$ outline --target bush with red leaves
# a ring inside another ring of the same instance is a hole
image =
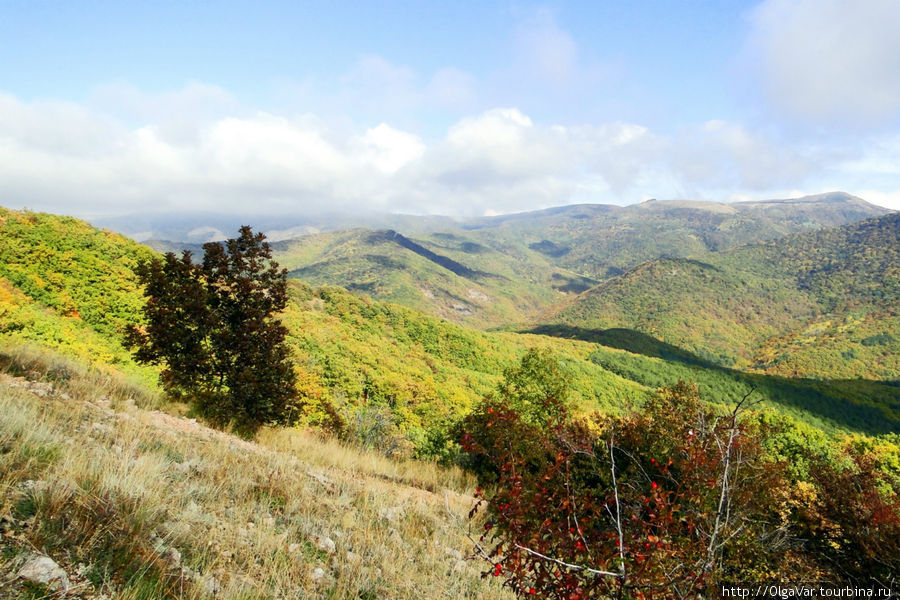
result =
[[[784,464],[769,459],[763,442],[780,432],[744,416],[745,404],[727,412],[702,403],[693,386],[682,383],[662,391],[639,412],[621,417],[570,418],[564,403],[556,397],[539,404],[544,419],[527,418],[503,396],[489,397],[463,424],[462,444],[484,483],[469,517],[484,513],[484,531],[475,538],[477,555],[491,564],[483,575],[499,577],[519,596],[572,600],[591,598],[671,598],[706,597],[718,581],[806,580],[853,582],[884,581],[868,571],[878,566],[879,577],[898,567],[896,558],[875,557],[877,544],[896,548],[900,510],[895,498],[876,490],[877,479],[860,464],[857,469],[845,469],[808,457],[814,463],[813,506],[796,502],[798,481],[790,481]]]

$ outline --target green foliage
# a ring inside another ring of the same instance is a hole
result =
[[[568,400],[571,392],[571,385],[557,359],[547,350],[532,349],[527,350],[519,364],[505,369],[503,380],[498,383],[496,393],[489,394],[461,421],[453,433],[461,442],[466,453],[461,457],[461,464],[477,475],[482,482],[495,482],[502,473],[492,453],[495,448],[514,449],[529,469],[539,469],[546,459],[543,448],[539,441],[548,428],[553,428],[566,418],[570,408]],[[519,427],[496,426],[510,419]]]
[[[852,322],[835,320],[812,336],[784,337],[782,343],[798,350],[792,353],[799,372],[812,368],[827,345],[820,342],[840,336],[856,341],[854,359],[836,357],[846,381],[796,382],[772,378],[755,379],[712,368],[711,363],[726,361],[731,348],[704,350],[699,356],[631,330],[591,331],[578,326],[561,331],[538,331],[560,337],[476,331],[397,305],[375,302],[333,287],[315,289],[291,281],[282,315],[302,406],[297,413],[305,424],[329,427],[351,439],[364,440],[387,451],[451,459],[458,450],[454,427],[484,396],[496,388],[506,370],[518,366],[530,347],[552,352],[571,386],[570,403],[574,414],[597,410],[618,414],[643,401],[653,389],[680,379],[697,380],[703,397],[738,395],[754,384],[783,411],[835,433],[847,428],[876,433],[895,427],[897,387],[858,379],[872,369],[886,375],[897,358],[900,336],[884,312],[855,312]],[[554,282],[553,273],[568,273],[549,263],[548,256],[522,246],[548,237],[528,238],[549,227],[564,231],[595,231],[609,215],[596,214],[594,224],[577,217],[588,210],[575,207],[527,225],[496,221],[491,227],[440,234],[417,233],[413,241],[476,272],[498,274],[499,278],[466,279],[390,240],[381,239],[362,254],[375,256],[390,251],[405,269],[384,271],[376,262],[368,276],[390,287],[395,276],[414,283],[419,273],[429,281],[456,281],[453,294],[465,300],[470,289],[490,294],[490,286],[506,286],[507,294],[489,295],[505,321],[518,320],[545,300],[524,300],[526,288]],[[135,307],[125,322],[140,325],[142,300],[133,266],[154,254],[126,239],[96,230],[76,219],[4,211],[1,252],[14,248],[17,259],[0,266],[2,270],[27,272],[42,280],[77,278],[65,289],[83,287],[86,306],[80,313],[96,315],[89,293],[116,298],[117,307]],[[63,312],[67,305],[46,295],[47,306],[10,281],[0,276],[0,341],[7,345],[28,342],[130,373],[148,384],[158,378],[159,367],[138,365],[121,345],[118,328]],[[279,257],[291,257],[294,249],[307,248],[310,256],[292,258],[291,268],[335,245],[333,258],[352,262],[361,255],[352,244],[361,243],[369,233],[347,232],[343,237],[309,236],[306,246],[282,242]],[[659,357],[654,361],[599,347],[597,343]],[[82,249],[69,255],[68,271],[55,272],[71,247]],[[699,312],[690,317],[702,330],[705,317]],[[734,334],[729,328],[715,329],[722,340]],[[700,271],[713,263],[684,262]],[[564,236],[554,243],[576,249]],[[623,226],[636,215],[616,217]],[[410,290],[427,301],[416,283]],[[793,367],[783,360],[774,372]],[[85,284],[97,280],[99,289]]]
[[[484,333],[443,321],[401,306],[379,303],[336,288],[313,288],[293,282],[290,301],[283,315],[300,380],[308,423],[327,424],[336,410],[348,427],[347,435],[358,440],[373,440],[372,434],[354,430],[358,423],[368,432],[374,419],[385,449],[405,447],[397,437],[411,441],[416,455],[451,458],[456,452],[456,439],[451,433],[454,426],[480,399],[496,388],[504,371],[519,364],[529,348],[553,351],[571,385],[571,403],[580,409],[621,410],[625,405],[642,400],[649,390],[625,380],[586,360],[594,345],[581,342],[502,332]]]
[[[860,380],[827,380],[795,379],[744,372],[721,367],[680,351],[671,353],[661,346],[664,359],[601,346],[598,346],[589,359],[609,371],[653,389],[664,387],[674,380],[695,381],[703,399],[710,402],[719,402],[724,398],[740,397],[751,389],[756,389],[755,394],[795,419],[832,433],[849,429],[869,433],[888,433],[900,430],[900,391],[895,383]]]
[[[11,211],[0,207],[0,275],[26,296],[59,314],[84,322],[103,335],[113,336],[120,335],[125,325],[136,321],[140,313],[140,301],[137,281],[133,271],[139,261],[151,258],[152,251],[117,234],[96,229],[77,219],[39,213]]]
[[[880,218],[703,255],[702,261],[666,258],[648,262],[591,290],[549,320],[554,323],[587,330],[617,328],[633,329],[688,350],[720,365],[755,369],[788,376],[894,378],[900,369],[900,283],[900,250],[896,241],[900,231],[900,215],[890,214]]]
[[[150,257],[153,253],[146,248],[111,232],[97,230],[76,219],[39,213],[13,211],[0,208],[0,343],[9,346],[35,344],[86,360],[95,365],[112,365],[149,382],[157,376],[153,370],[137,366],[119,340],[126,324],[133,323],[139,318],[141,302],[134,268],[139,261]]]
[[[560,407],[566,406],[570,390],[566,376],[557,360],[547,350],[541,351],[529,349],[518,366],[505,370],[503,380],[498,387],[498,394],[506,400],[512,410],[516,411],[525,422],[541,427],[558,419]]]
[[[286,272],[271,260],[271,251],[262,234],[255,234],[246,226],[241,228],[239,237],[226,241],[227,250],[217,243],[206,244],[203,265],[194,264],[187,250],[179,260],[171,253],[140,265],[137,272],[144,286],[147,299],[144,314],[147,323],[145,327],[131,327],[127,341],[139,362],[165,365],[159,381],[172,397],[189,400],[199,413],[217,425],[232,424],[239,433],[250,434],[265,423],[292,423],[297,417],[295,377],[284,340],[288,331],[274,315],[285,308],[287,300]]]
[[[315,285],[338,285],[379,300],[399,303],[449,320],[478,327],[500,326],[534,320],[552,305],[646,261],[664,256],[682,257],[775,238],[785,234],[838,225],[881,214],[885,211],[839,193],[806,202],[721,204],[709,203],[653,202],[626,207],[594,205],[572,206],[525,214],[461,221],[453,228],[446,221],[407,219],[392,225],[407,235],[359,229],[326,232],[277,244],[276,258],[291,270],[291,275]]]

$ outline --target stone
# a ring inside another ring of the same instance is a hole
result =
[[[17,577],[36,584],[46,585],[48,590],[52,592],[60,591],[64,593],[68,591],[70,584],[68,577],[64,570],[55,562],[51,558],[41,555],[35,555],[28,559],[17,573]]]
[[[209,596],[216,596],[221,590],[221,584],[212,574],[205,574],[195,573],[193,578],[195,585],[197,585],[203,593]]]
[[[322,551],[330,555],[336,553],[336,544],[331,538],[327,537],[318,537],[315,541],[317,548]]]
[[[380,517],[389,522],[394,523],[398,522],[400,518],[404,515],[404,510],[402,506],[396,506],[392,507],[386,507],[380,510]]]

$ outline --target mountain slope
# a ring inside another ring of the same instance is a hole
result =
[[[349,437],[397,455],[450,456],[455,448],[450,435],[454,424],[484,395],[493,392],[505,369],[514,366],[529,348],[546,348],[558,358],[568,375],[578,410],[618,411],[642,401],[659,382],[643,379],[620,363],[592,360],[600,344],[621,348],[620,336],[585,341],[510,332],[485,332],[451,323],[403,306],[374,301],[335,287],[314,288],[299,282],[291,282],[289,303],[283,315],[299,379],[299,390],[306,403],[303,417],[306,424],[342,426]],[[0,281],[0,350],[28,342],[90,359],[93,363],[138,374],[152,387],[156,369],[136,366],[120,342],[120,326],[140,318],[138,307],[143,302],[131,270],[136,261],[154,254],[129,241],[69,218],[5,211],[0,247],[8,258],[2,265],[11,278]],[[771,397],[800,418],[838,431],[844,428],[878,431],[895,429],[889,387],[875,387],[869,405],[837,387],[812,396],[806,383],[788,385],[776,382],[769,386]],[[386,233],[377,235],[371,243],[419,266],[466,280],[469,286],[498,275],[487,268],[490,261],[464,263],[457,258],[467,250],[474,256],[490,256],[493,251],[470,247],[467,239],[447,238],[439,245]],[[702,274],[721,278],[717,289],[740,284],[741,279],[722,268],[694,261],[680,261]],[[890,337],[867,334],[868,347],[896,356]],[[345,233],[351,245],[370,242],[371,232],[359,231]],[[469,269],[464,277],[447,268],[454,265],[433,256],[446,256]],[[795,311],[803,317],[817,308],[798,299]],[[772,280],[771,301],[791,289]],[[665,364],[681,362],[688,355],[667,353]],[[860,276],[853,280],[875,294],[872,282]],[[686,323],[702,323],[702,316],[681,315]],[[710,400],[720,402],[732,400],[730,393]],[[325,245],[336,238],[316,238]],[[615,286],[625,280],[617,279],[604,285]],[[676,379],[680,371],[667,370]]]
[[[726,204],[708,202],[652,201],[630,206],[588,205],[567,206],[529,213],[458,221],[452,228],[445,222],[408,217],[402,233],[366,230],[328,232],[276,244],[277,258],[292,269],[292,276],[320,285],[337,285],[378,299],[401,303],[447,319],[479,327],[496,327],[529,321],[550,306],[648,260],[664,257],[683,257],[776,238],[787,234],[844,224],[890,212],[841,192],[791,200]],[[441,262],[454,268],[440,269]],[[406,239],[407,245],[391,243]]]
[[[578,401],[585,408],[615,409],[640,400],[650,391],[586,361],[591,344],[504,333],[490,334],[465,328],[407,308],[370,301],[337,288],[314,289],[294,281],[284,318],[301,381],[301,394],[307,399],[307,421],[318,425],[337,412],[356,433],[371,425],[379,430],[370,443],[394,446],[399,453],[439,454],[449,450],[448,428],[480,398],[493,389],[505,369],[515,364],[530,346],[549,347],[569,367]],[[3,210],[0,244],[0,349],[28,342],[138,374],[148,381],[155,379],[155,368],[137,366],[120,342],[124,325],[139,322],[143,300],[133,270],[139,260],[155,256],[150,250],[120,236],[101,231],[73,218]],[[390,238],[378,241],[442,271],[457,275]]]
[[[525,315],[531,315],[564,297],[564,293],[553,288],[567,282],[578,280],[577,276],[552,267],[540,256],[522,258],[520,254],[489,247],[451,233],[412,238],[393,231],[352,230],[343,232],[323,233],[273,245],[276,259],[290,270],[290,276],[317,285],[338,285],[380,300],[402,304],[442,318],[474,326],[492,326],[525,320]]]
[[[897,378],[900,368],[898,307],[900,303],[900,213],[861,222],[703,255],[701,259],[659,259],[642,265],[583,294],[546,321],[589,329],[628,327],[692,351],[716,362],[792,375]]]
[[[889,212],[841,191],[796,199],[730,203],[687,201],[649,201],[624,207],[604,205],[575,205],[522,214],[487,218],[461,223],[475,240],[489,245],[498,241],[526,246],[550,257],[553,264],[593,278],[602,279],[618,274],[643,262],[665,256],[682,257],[709,251],[717,251],[752,242],[774,239],[788,234],[841,225],[885,214]]]
[[[120,337],[124,324],[138,322],[142,300],[133,270],[138,262],[153,255],[147,248],[120,235],[96,229],[77,219],[46,214],[10,210],[0,207],[0,339],[7,344],[28,342],[62,350],[96,363],[113,364],[148,378],[154,378],[152,370],[138,367],[121,345]]]
[[[294,429],[264,432],[254,444],[199,425],[196,421],[134,404],[130,399],[136,392],[109,379],[84,381],[76,369],[64,381],[29,381],[0,374],[0,512],[3,516],[0,572],[12,575],[36,552],[50,556],[68,575],[72,588],[67,596],[4,575],[0,599],[65,597],[97,600],[110,597],[140,599],[226,598],[232,600],[297,597],[342,600],[372,599],[512,598],[494,579],[481,579],[482,562],[464,560],[472,545],[451,513],[463,516],[473,506],[474,480],[457,469],[442,469],[431,463],[392,460]]]

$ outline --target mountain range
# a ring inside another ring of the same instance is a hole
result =
[[[378,425],[378,439],[403,452],[432,457],[447,452],[451,427],[531,347],[546,348],[567,365],[580,409],[614,411],[641,401],[656,388],[683,379],[696,380],[705,399],[724,403],[756,387],[783,413],[821,429],[887,432],[900,430],[898,282],[898,215],[839,192],[803,199],[731,204],[652,201],[629,207],[579,205],[516,215],[467,220],[403,217],[404,229],[354,228],[310,234],[273,243],[277,259],[297,281],[283,317],[309,410],[308,423],[321,424],[337,413],[364,427]],[[39,345],[152,382],[157,371],[134,363],[120,343],[123,324],[140,321],[141,298],[133,270],[138,261],[154,256],[153,249],[70,217],[1,210],[0,222],[0,341]],[[199,246],[176,242],[156,246],[165,250]]]

